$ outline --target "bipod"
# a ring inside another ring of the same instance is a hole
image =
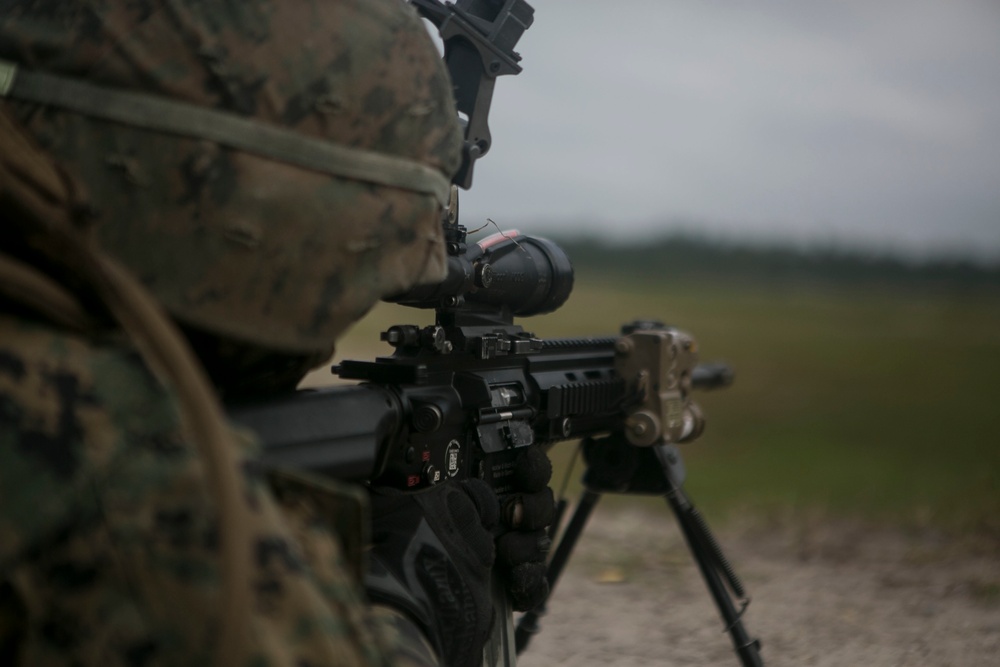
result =
[[[683,461],[676,446],[663,444],[646,447],[633,447],[619,434],[600,439],[589,439],[582,443],[587,466],[584,478],[585,488],[577,505],[550,558],[547,574],[551,595],[586,524],[603,493],[615,493],[663,496],[676,517],[682,533],[724,623],[724,630],[729,635],[743,667],[763,667],[759,640],[750,638],[742,622],[742,615],[750,601],[741,582],[704,520],[682,488],[685,475]],[[515,633],[516,650],[519,655],[527,646],[532,636],[540,631],[539,619],[546,613],[547,598],[539,607],[526,613],[519,619]],[[566,506],[560,501],[559,517]],[[735,608],[734,597],[740,602],[740,609]]]

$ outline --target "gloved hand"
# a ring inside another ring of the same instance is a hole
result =
[[[497,567],[510,595],[514,610],[525,611],[533,609],[544,601],[549,592],[545,560],[551,544],[546,528],[552,523],[555,511],[553,492],[548,486],[552,473],[551,461],[541,449],[533,446],[526,449],[517,460],[510,483],[513,492],[504,500],[501,514],[506,531],[497,538],[498,560]]]
[[[499,507],[496,495],[488,485],[477,479],[450,481],[416,492],[404,492],[387,488],[374,488],[371,495],[373,526],[370,571],[364,582],[372,602],[404,611],[419,625],[434,646],[443,664],[458,667],[481,664],[483,646],[492,628],[493,610],[490,594],[490,577],[495,555],[493,529],[498,520]]]

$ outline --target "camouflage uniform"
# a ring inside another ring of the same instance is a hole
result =
[[[218,616],[218,533],[204,467],[181,429],[175,403],[128,345],[111,341],[99,344],[25,321],[2,317],[0,325],[0,605],[0,665],[183,665],[210,664],[221,620]],[[255,597],[247,665],[358,665],[399,663],[406,646],[396,646],[367,612],[353,572],[318,500],[323,492],[276,499],[250,464],[246,467],[247,505],[252,521],[254,560],[251,583]],[[329,490],[341,503],[342,489]]]
[[[0,299],[0,664],[65,665],[208,664],[224,620],[220,606],[220,519],[205,462],[193,444],[176,396],[119,330],[105,325],[80,334],[54,325],[13,301]],[[384,295],[442,275],[444,256],[439,222],[440,200],[378,181],[335,177],[194,137],[181,137],[110,122],[68,110],[6,100],[0,111],[13,117],[89,199],[89,217],[76,216],[82,235],[129,268],[174,317],[186,325],[272,353],[321,358],[331,352],[333,339]],[[447,78],[423,27],[409,8],[396,1],[202,3],[198,0],[60,2],[5,2],[0,17],[0,57],[30,69],[75,77],[107,87],[187,101],[340,145],[411,160],[450,176],[459,162],[460,136]],[[245,665],[422,664],[432,659],[408,627],[367,608],[357,580],[361,502],[356,492],[325,482],[262,474],[253,463],[253,443],[245,440],[239,453],[242,508],[249,525],[251,604]],[[74,277],[45,243],[26,242],[4,222],[1,247],[78,292]],[[0,202],[10,190],[0,177]]]

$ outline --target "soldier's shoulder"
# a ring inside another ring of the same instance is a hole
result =
[[[86,336],[25,318],[0,314],[0,390],[7,402],[16,404],[49,424],[33,424],[52,433],[60,432],[59,419],[66,420],[73,416],[81,420],[80,427],[62,435],[74,435],[73,441],[84,441],[96,427],[107,426],[98,415],[132,429],[142,423],[146,430],[172,425],[178,420],[172,397],[147,367],[134,347],[125,341],[111,336]],[[6,429],[16,428],[17,424],[8,412],[4,424]],[[169,407],[168,415],[160,415],[154,407],[159,404]],[[142,410],[141,420],[128,416]]]
[[[184,455],[176,405],[129,346],[112,340],[99,341],[24,318],[0,314],[0,534],[0,539],[26,544],[54,526],[97,509],[93,501],[93,484],[113,476],[124,462],[136,459],[137,448],[154,449],[157,456]]]

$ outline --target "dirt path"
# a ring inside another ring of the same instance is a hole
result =
[[[821,666],[959,666],[1000,665],[1000,543],[982,538],[955,544],[937,532],[875,528],[855,523],[799,519],[794,521],[742,522],[720,532],[720,539],[754,599],[745,617],[749,631],[762,639],[764,663],[770,666],[816,665]],[[665,507],[661,514],[626,511],[597,511],[542,621],[543,629],[520,660],[521,667],[619,665],[623,666],[686,665],[735,667],[738,663],[705,588]]]

